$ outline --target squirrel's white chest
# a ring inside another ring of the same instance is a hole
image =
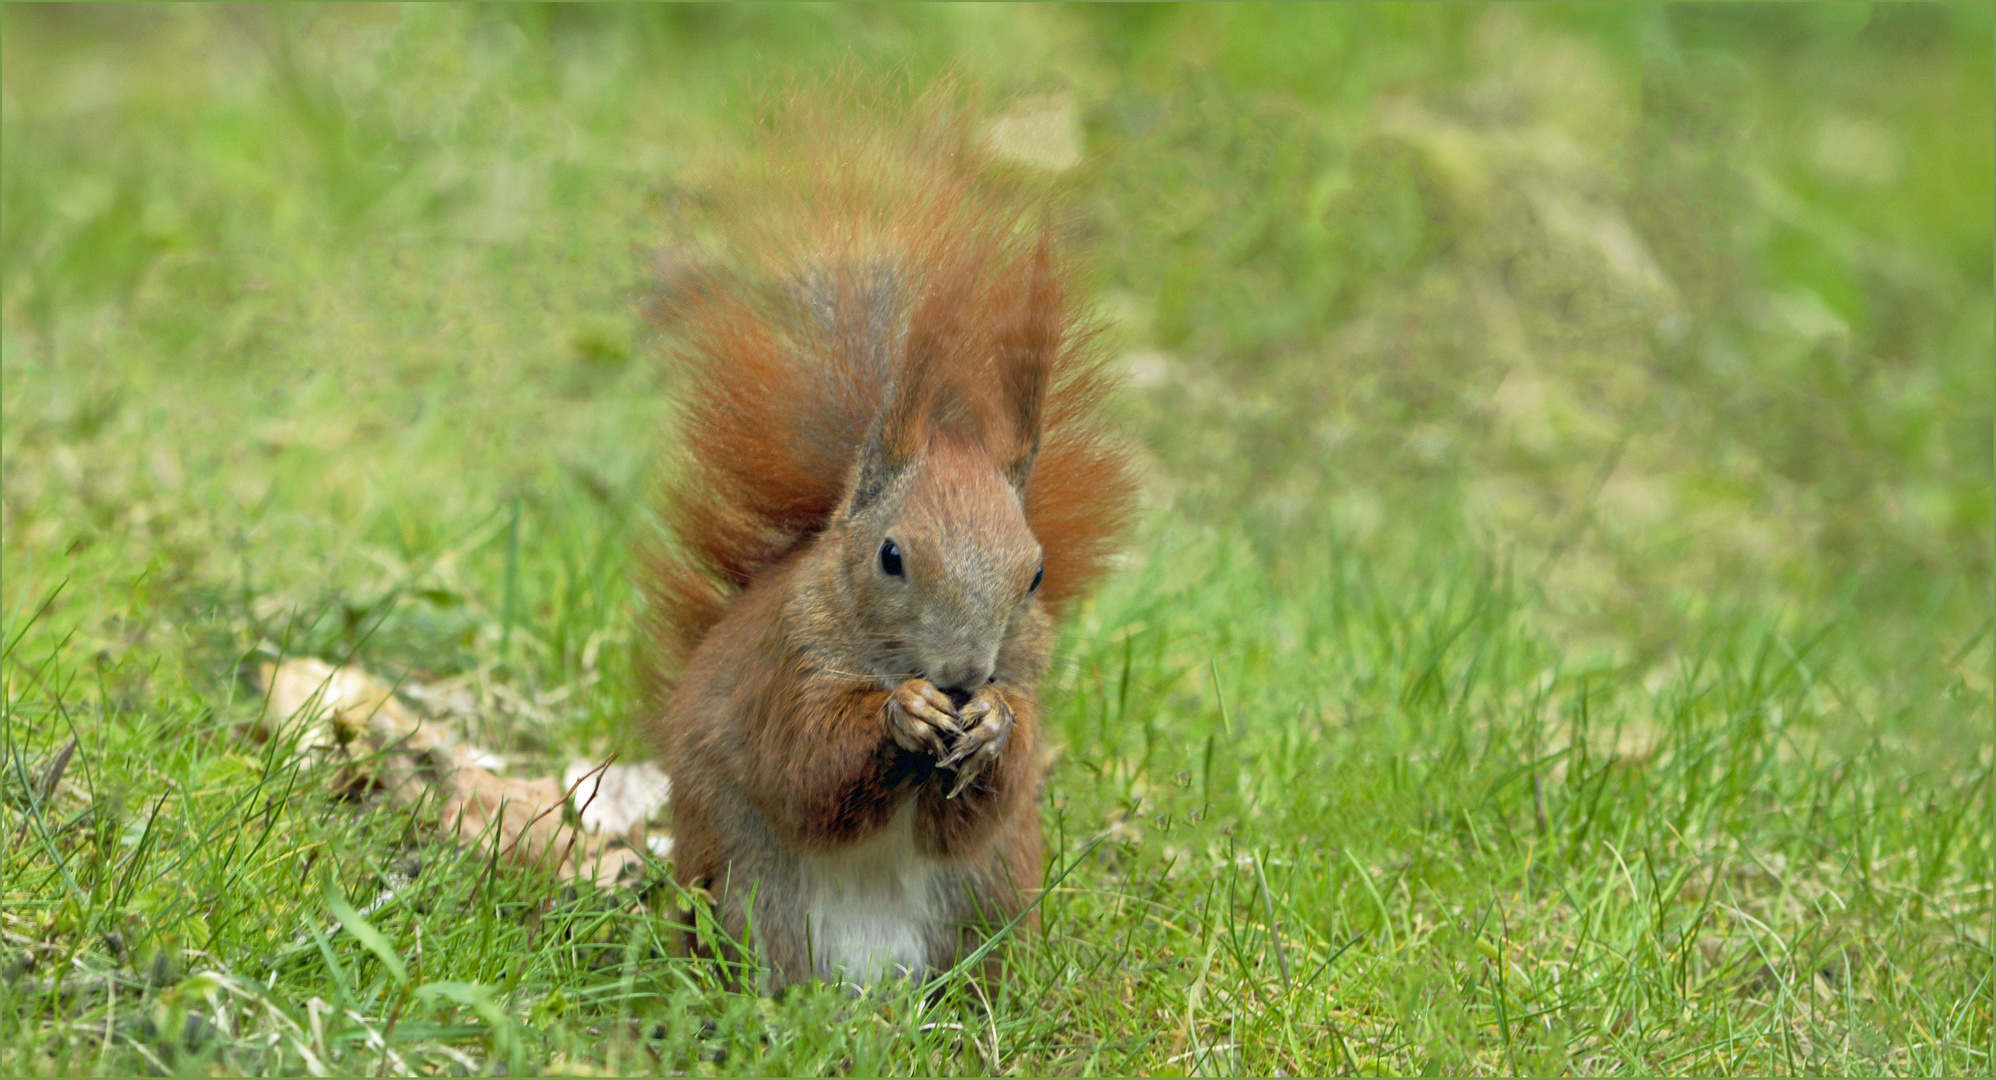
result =
[[[910,799],[879,834],[834,854],[807,857],[802,868],[810,952],[815,975],[863,984],[887,977],[925,973],[931,938],[943,929],[937,925],[942,906],[937,901],[943,878],[942,865],[918,852],[913,837],[914,804]]]

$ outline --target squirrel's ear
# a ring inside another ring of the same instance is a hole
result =
[[[926,445],[944,381],[943,371],[965,338],[962,322],[976,288],[975,261],[964,261],[935,269],[909,319],[893,381],[871,427],[862,451],[847,512],[859,513],[877,501],[897,476],[914,464]]]
[[[849,515],[862,512],[879,500],[896,478],[916,463],[924,447],[935,396],[931,364],[922,362],[919,354],[912,351],[900,366],[862,447],[858,467],[848,507]]]
[[[1041,442],[1044,424],[1044,404],[1055,357],[1061,345],[1064,299],[1064,288],[1054,263],[1051,228],[1046,227],[1026,263],[1024,296],[1000,329],[997,344],[999,379],[1010,445],[994,448],[1009,482],[1023,495]]]

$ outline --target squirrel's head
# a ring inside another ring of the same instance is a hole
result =
[[[1028,522],[1024,496],[1041,437],[1041,410],[1047,379],[1047,349],[1002,348],[981,396],[967,395],[965,386],[940,386],[935,365],[923,363],[920,334],[911,334],[910,356],[868,433],[842,506],[827,537],[839,550],[844,595],[867,671],[889,685],[913,674],[927,679],[960,703],[995,676],[1001,646],[1030,609],[1043,577],[1042,549]]]
[[[1042,551],[1028,524],[1019,492],[985,449],[945,437],[936,437],[906,471],[868,503],[854,505],[836,529],[844,588],[861,645],[859,659],[886,684],[919,674],[961,702],[994,677],[1001,645],[1025,613],[1042,580]]]

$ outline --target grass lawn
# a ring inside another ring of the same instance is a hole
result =
[[[1987,1073],[1996,1066],[1996,795],[1992,790],[1992,202],[1992,19],[1987,6],[727,7],[0,7],[0,453],[0,1073],[1696,1073]],[[1146,469],[1145,511],[1121,572],[1070,621],[1043,698],[1054,743],[1043,933],[1010,943],[1002,985],[738,996],[703,964],[666,955],[682,906],[664,887],[594,889],[452,845],[430,806],[353,796],[295,723],[258,727],[257,665],[288,655],[351,663],[466,704],[434,715],[522,776],[555,775],[574,757],[637,759],[630,568],[671,411],[658,333],[639,318],[651,254],[747,129],[746,88],[847,63],[983,79],[995,112],[1022,103],[1071,127],[1086,157],[1055,179],[1089,239],[1106,343],[1130,380],[1116,407]]]

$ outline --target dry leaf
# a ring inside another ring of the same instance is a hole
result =
[[[669,779],[656,766],[648,762],[631,765],[601,765],[584,760],[576,760],[570,764],[563,778],[563,785],[571,791],[571,802],[585,831],[620,836],[648,823],[667,803],[670,788]]]
[[[648,764],[599,770],[587,764],[559,783],[550,776],[529,780],[501,777],[492,770],[503,763],[499,756],[457,739],[442,725],[426,721],[398,699],[392,687],[355,666],[336,668],[313,658],[263,664],[260,672],[268,702],[261,731],[267,738],[272,722],[305,724],[300,749],[353,760],[343,782],[355,788],[380,788],[396,803],[413,803],[434,789],[440,798],[443,826],[458,839],[520,864],[553,863],[566,878],[585,878],[607,886],[644,860],[639,848],[657,853],[662,845],[669,852],[669,838],[647,836],[646,823],[665,795],[664,776]],[[590,833],[580,833],[562,820],[566,793],[589,784],[603,808],[592,807],[582,815]]]

